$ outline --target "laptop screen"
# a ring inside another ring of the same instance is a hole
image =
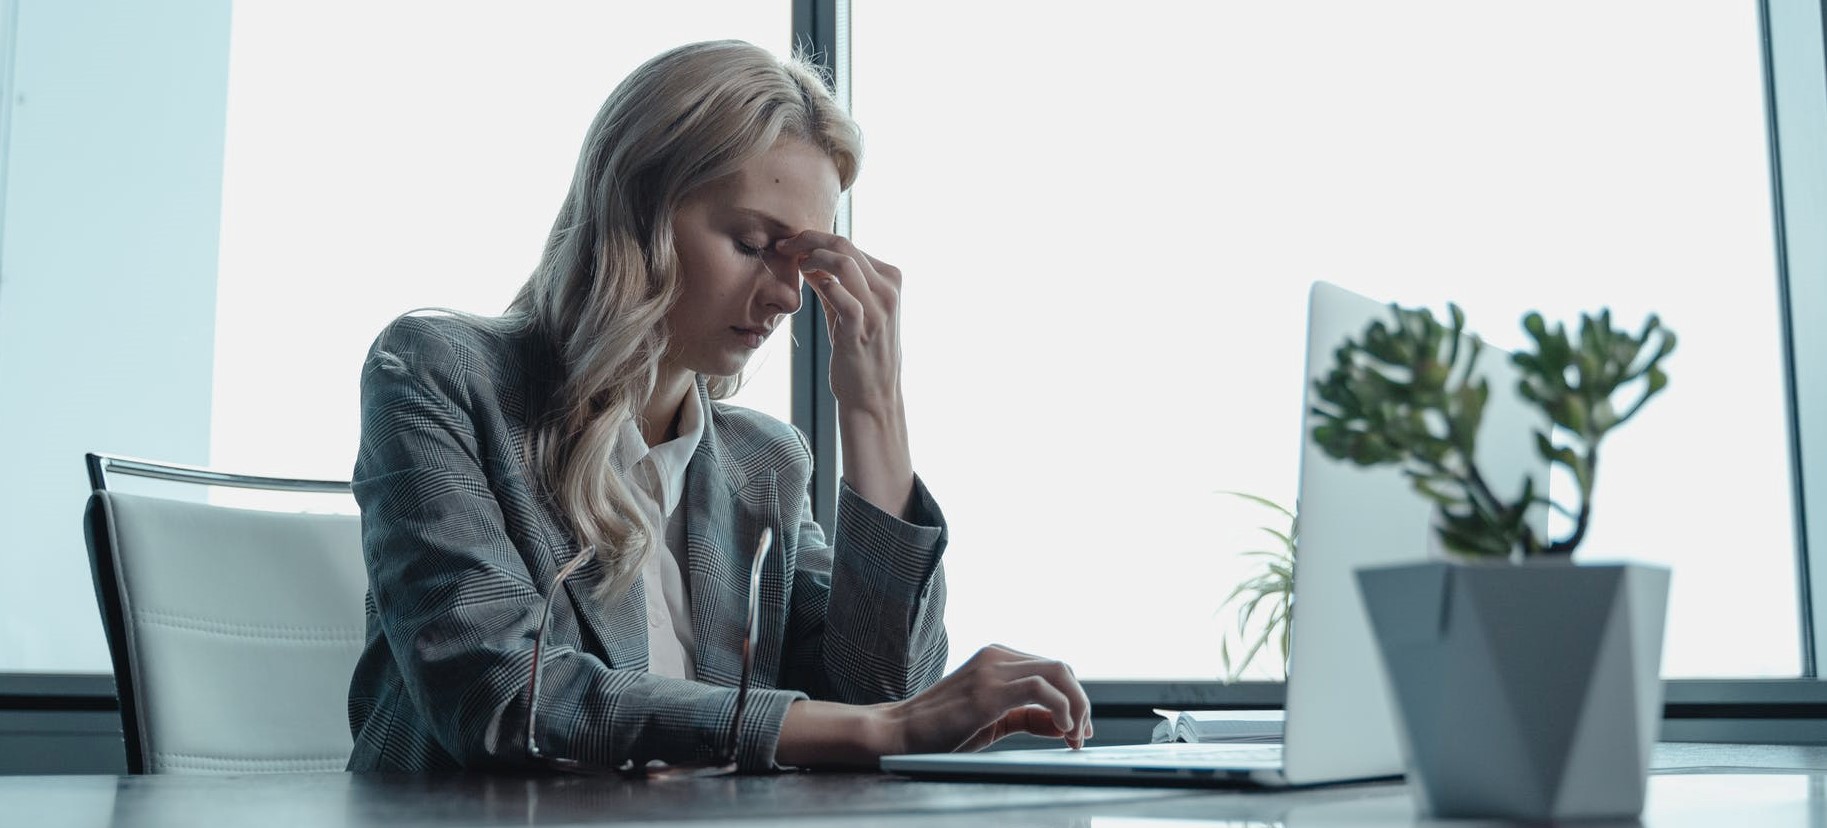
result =
[[[1414,491],[1397,465],[1368,469],[1327,457],[1311,440],[1313,383],[1331,370],[1337,349],[1347,338],[1359,338],[1370,321],[1391,319],[1389,305],[1324,282],[1315,282],[1310,292],[1306,369],[1308,384],[1300,416],[1299,535],[1296,559],[1286,711],[1284,772],[1291,784],[1400,774],[1403,762],[1386,680],[1353,574],[1360,567],[1425,560],[1440,547],[1431,528],[1431,503]],[[1476,457],[1500,495],[1515,496],[1527,475],[1545,483],[1547,466],[1537,455],[1532,431],[1547,419],[1516,394],[1518,373],[1504,350],[1486,344],[1476,372],[1491,383]]]

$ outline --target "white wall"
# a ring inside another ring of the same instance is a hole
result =
[[[88,489],[82,453],[99,450],[191,463],[208,462],[217,258],[230,19],[230,0],[13,0],[18,26],[12,41],[12,96],[0,116],[6,135],[4,227],[0,227],[0,671],[105,672],[108,662],[90,582],[80,520]]]

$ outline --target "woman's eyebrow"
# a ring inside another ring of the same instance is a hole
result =
[[[745,207],[737,207],[736,213],[754,220],[766,226],[769,231],[777,235],[786,236],[794,235],[795,231],[785,222],[776,217],[757,209]]]

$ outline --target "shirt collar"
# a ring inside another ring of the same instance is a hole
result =
[[[661,474],[661,479],[666,482],[670,500],[675,499],[678,492],[682,490],[685,471],[702,438],[704,427],[703,410],[695,384],[685,396],[679,413],[678,436],[651,449],[649,455]]]
[[[646,444],[637,422],[632,419],[624,425],[614,453],[616,472],[630,476],[630,483],[644,489],[648,486],[641,480],[650,479],[659,491],[648,491],[661,509],[661,517],[670,516],[681,500],[685,481],[686,470],[702,439],[705,428],[705,417],[698,384],[694,383],[683,399],[678,419],[678,435],[673,439],[649,448]],[[637,469],[644,460],[651,465],[651,478]]]

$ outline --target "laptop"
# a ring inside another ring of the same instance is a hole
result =
[[[1293,616],[1282,744],[1181,743],[885,756],[881,769],[915,778],[1280,787],[1313,785],[1401,776],[1403,762],[1387,686],[1353,573],[1360,567],[1425,560],[1440,550],[1431,526],[1431,503],[1415,493],[1397,466],[1365,469],[1328,457],[1310,441],[1312,382],[1331,370],[1337,347],[1347,338],[1360,336],[1370,320],[1391,318],[1388,305],[1322,281],[1310,288],[1306,363],[1307,398],[1303,405],[1299,481],[1300,538],[1295,564]],[[1544,484],[1548,468],[1536,452],[1533,431],[1547,426],[1546,417],[1516,395],[1517,372],[1504,350],[1486,345],[1477,367],[1490,384],[1477,458],[1499,496],[1516,497],[1527,475]]]

